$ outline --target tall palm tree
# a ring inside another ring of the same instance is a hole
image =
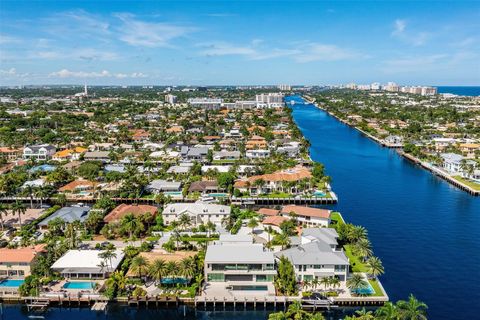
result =
[[[347,238],[350,243],[355,243],[361,239],[366,239],[367,237],[367,230],[362,226],[360,226],[350,225],[349,229],[347,233]]]
[[[44,206],[43,205],[43,200],[47,198],[49,195],[49,193],[47,189],[43,187],[38,187],[35,192],[35,196],[40,200],[40,207]]]
[[[334,276],[329,278],[330,283],[328,284],[334,288],[340,287],[341,282],[340,281],[338,277]]]
[[[384,269],[383,265],[381,261],[378,257],[370,257],[367,261],[366,265],[367,267],[367,274],[373,277],[373,278],[377,278],[380,275],[384,273]]]
[[[186,257],[180,261],[179,272],[179,274],[183,277],[187,279],[191,279],[195,274],[197,265],[196,264],[195,259],[192,257]]]
[[[402,319],[411,320],[427,320],[426,313],[426,309],[428,308],[426,304],[418,300],[411,294],[407,302],[402,300],[397,302],[398,307],[400,315],[401,315]]]
[[[150,267],[148,272],[149,276],[159,283],[160,283],[162,278],[166,275],[167,270],[166,268],[166,264],[165,260],[161,259],[158,259],[154,260]]]
[[[253,218],[251,218],[248,223],[247,226],[252,229],[252,236],[254,233],[254,228],[258,226],[258,222],[257,219]]]
[[[316,290],[315,289],[320,285],[320,279],[318,277],[314,277],[316,278],[313,278],[311,283],[312,287],[312,289]]]
[[[166,273],[169,277],[174,278],[179,274],[179,266],[177,262],[173,261],[168,261],[166,264]]]
[[[33,206],[33,195],[35,190],[33,186],[28,184],[28,185],[25,186],[24,192],[29,196],[30,200],[30,207],[32,210]]]
[[[149,267],[148,261],[143,256],[139,255],[136,255],[132,260],[131,265],[131,269],[134,274],[140,277],[141,280],[142,276],[142,275],[146,275],[147,271],[148,271]]]
[[[327,288],[330,284],[330,278],[328,277],[323,277],[319,280],[320,284],[324,285],[325,291]]]
[[[3,219],[8,213],[9,206],[6,204],[0,203],[0,217],[1,229],[3,232],[4,228],[4,221]]]
[[[179,217],[178,219],[179,223],[183,230],[186,230],[187,228],[191,223],[192,222],[188,214],[184,213],[182,213]]]
[[[282,233],[277,236],[277,243],[281,245],[282,250],[284,250],[286,248],[290,245],[290,238],[287,234],[282,232]]]
[[[355,252],[356,253],[361,257],[364,262],[368,257],[372,256],[373,252],[372,250],[370,241],[366,238],[361,238],[354,244],[353,248]]]
[[[109,262],[110,266],[110,269],[108,270],[113,271],[112,260],[113,259],[117,257],[117,255],[114,249],[110,248],[107,249],[97,255],[102,259],[104,259],[104,260]]]
[[[129,213],[123,217],[121,221],[121,225],[125,227],[125,229],[129,234],[129,239],[132,239],[133,233],[138,228],[140,223],[138,219],[131,213]]]
[[[13,214],[18,214],[19,223],[20,227],[22,226],[21,215],[26,213],[26,209],[25,205],[21,202],[17,200],[16,202],[11,205],[11,209]]]
[[[349,288],[352,292],[354,292],[368,287],[368,283],[366,282],[361,274],[355,273],[347,280],[346,284],[348,289]]]

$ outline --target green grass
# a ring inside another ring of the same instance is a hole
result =
[[[352,271],[355,272],[366,272],[367,268],[365,264],[360,260],[362,259],[358,257],[352,253],[352,246],[347,244],[348,245],[344,245],[345,255],[349,258],[350,264],[352,267]]]
[[[379,284],[377,280],[375,279],[368,279],[369,282],[372,287],[375,291],[375,293],[370,296],[383,296],[383,294]]]
[[[343,219],[343,218],[339,212],[332,212],[331,215],[331,220],[336,222],[338,224],[343,224],[346,222]]]
[[[468,186],[477,191],[480,191],[480,184],[474,182],[466,179],[460,176],[453,176],[454,179]]]

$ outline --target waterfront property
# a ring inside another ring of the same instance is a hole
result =
[[[48,227],[49,222],[53,220],[58,218],[62,220],[66,223],[71,223],[75,221],[79,221],[82,222],[86,220],[90,211],[90,207],[84,206],[71,206],[69,207],[64,207],[58,210],[51,215],[46,218],[38,223],[38,226],[43,229],[49,228]]]
[[[314,208],[306,206],[289,205],[283,207],[280,212],[280,215],[284,217],[289,217],[293,216],[301,224],[308,227],[328,227],[330,223],[331,210],[322,209]]]
[[[44,245],[35,245],[35,246],[11,249],[7,248],[0,248],[0,279],[5,277],[14,278],[23,278],[31,274],[31,268],[32,264],[39,255],[45,252],[44,249]]]
[[[113,255],[106,257],[102,257],[102,251],[98,250],[69,250],[51,266],[51,270],[58,273],[63,277],[69,279],[104,279],[119,267],[124,257],[124,254],[122,250],[115,250]]]
[[[337,241],[338,235],[334,228],[306,228],[302,233],[297,242],[293,244],[291,248],[275,253],[277,259],[283,256],[289,259],[294,266],[296,275],[298,281],[310,281],[314,279],[320,279],[326,277],[337,277],[341,282],[345,283],[348,277],[350,261],[342,250],[337,248],[338,243]]]
[[[228,206],[215,204],[211,204],[200,202],[195,203],[172,203],[167,205],[162,212],[163,219],[165,224],[168,225],[177,220],[183,215],[187,215],[190,219],[193,226],[210,222],[217,224],[221,224],[223,218],[230,216],[231,208]]]
[[[206,282],[204,289],[206,295],[222,297],[234,294],[248,294],[249,291],[262,291],[263,295],[274,295],[273,279],[276,274],[274,256],[272,252],[265,249],[262,244],[255,244],[250,241],[253,239],[247,239],[242,236],[231,236],[215,242],[207,247],[205,259],[205,276]]]

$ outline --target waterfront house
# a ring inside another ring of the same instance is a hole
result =
[[[274,266],[275,260],[273,253],[265,249],[262,244],[253,244],[250,238],[247,243],[245,239],[232,237],[223,241],[217,241],[207,247],[204,264],[204,268],[206,284],[205,289],[207,293],[209,289],[215,290],[236,291],[248,290],[248,288],[252,288],[251,290],[263,291],[264,294],[273,295],[275,291],[273,284],[273,280],[276,273]]]
[[[5,277],[22,278],[31,275],[31,266],[34,261],[40,254],[44,253],[44,244],[39,245],[17,248],[12,249],[8,248],[0,248],[0,279]]]
[[[43,144],[39,145],[35,145],[27,146],[23,149],[23,158],[26,159],[33,159],[39,161],[45,161],[51,159],[51,157],[55,154],[56,150],[57,149],[53,146],[48,144]]]
[[[452,153],[444,153],[440,155],[443,160],[443,165],[442,165],[444,169],[451,173],[457,173],[462,171],[462,161],[464,158],[463,156],[458,154]]]
[[[213,193],[218,192],[220,191],[217,180],[204,180],[202,181],[196,181],[191,183],[188,191],[191,193],[195,192],[204,193]]]
[[[268,194],[274,192],[286,192],[292,194],[296,194],[303,191],[306,187],[308,189],[310,184],[309,181],[312,177],[311,173],[309,169],[300,165],[292,168],[277,171],[271,174],[257,175],[246,178],[240,179],[235,182],[234,187],[238,189],[242,192],[248,192],[252,195]],[[307,182],[303,187],[299,182],[303,180]]]
[[[314,279],[320,279],[324,277],[337,277],[341,282],[345,282],[348,277],[348,272],[350,263],[348,258],[342,250],[337,248],[338,242],[337,243],[338,235],[334,229],[330,228],[315,228],[311,229],[304,229],[300,238],[300,243],[288,249],[275,253],[277,259],[283,256],[289,259],[292,264],[293,264],[298,281],[310,281]]]
[[[283,207],[280,212],[280,215],[284,217],[290,217],[292,216],[302,225],[310,227],[328,227],[330,223],[331,210],[322,209],[309,207],[305,206],[289,205]]]
[[[256,149],[254,150],[247,150],[245,154],[246,158],[249,159],[264,159],[270,157],[270,150]]]
[[[119,267],[124,257],[124,254],[122,250],[115,250],[112,257],[107,259],[103,259],[101,253],[104,251],[98,250],[69,250],[51,266],[51,270],[58,273],[63,277],[69,279],[73,278],[84,279],[104,279],[106,278]]]
[[[230,216],[231,208],[229,206],[214,204],[210,204],[199,202],[194,203],[169,203],[164,209],[162,213],[165,225],[171,224],[173,221],[177,221],[181,215],[185,214],[190,217],[193,226],[210,222],[220,225],[223,218]]]

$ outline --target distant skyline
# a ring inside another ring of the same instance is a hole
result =
[[[228,1],[26,1],[0,0],[0,85],[78,84],[103,85],[246,85],[279,84],[331,85],[351,82],[364,83],[393,81],[403,85],[480,85],[480,3],[475,1]]]

